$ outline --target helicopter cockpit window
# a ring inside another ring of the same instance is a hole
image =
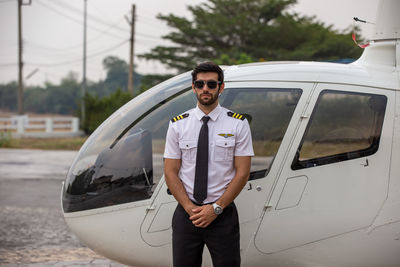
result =
[[[360,93],[340,92],[336,91],[324,90],[319,97],[310,120],[308,124],[307,129],[292,165],[292,169],[294,170],[318,166],[372,155],[378,150],[381,133],[387,101],[387,96]]]
[[[252,135],[253,146],[255,155],[252,159],[252,163],[250,176],[250,180],[261,178],[266,176],[280,145],[298,102],[302,93],[302,89],[285,89],[263,88],[234,88],[225,90],[221,97],[221,105],[236,112],[244,115],[249,121]]]

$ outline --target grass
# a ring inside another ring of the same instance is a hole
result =
[[[87,137],[80,137],[58,138],[12,138],[0,136],[0,147],[3,148],[35,149],[52,150],[79,150],[82,145],[86,141]]]
[[[0,132],[0,148],[38,149],[49,150],[79,150],[88,137],[51,138],[12,138],[10,134]],[[321,143],[317,145],[306,142],[303,146],[301,157],[302,160],[310,158],[318,157],[363,149],[369,146],[368,144],[356,142],[350,143],[323,144]],[[280,141],[254,141],[253,145],[256,156],[268,156],[275,155],[280,145]],[[152,147],[154,153],[164,153],[165,140],[153,140]]]
[[[10,145],[12,140],[11,135],[11,133],[7,132],[0,132],[0,147],[6,147]]]

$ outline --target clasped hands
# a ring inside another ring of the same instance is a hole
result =
[[[216,219],[217,215],[215,214],[213,206],[209,204],[201,206],[193,205],[188,213],[190,217],[191,218],[189,218],[196,227],[204,228],[211,224],[212,221]]]

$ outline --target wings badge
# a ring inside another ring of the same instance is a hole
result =
[[[232,137],[235,135],[231,134],[227,133],[229,134],[221,133],[217,135],[221,136],[225,138]]]

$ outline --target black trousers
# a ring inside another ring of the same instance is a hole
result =
[[[240,237],[238,215],[236,207],[233,202],[224,209],[223,213],[219,215],[207,228],[199,228],[194,226],[188,215],[181,205],[178,205],[174,213],[172,221],[173,239],[173,267],[201,267],[202,263],[202,255],[205,244],[209,249],[214,267],[240,267]]]

